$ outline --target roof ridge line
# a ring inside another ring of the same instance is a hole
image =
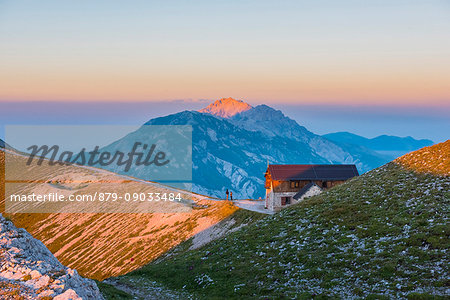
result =
[[[314,166],[312,166],[312,168],[314,172],[316,179],[317,181],[318,179],[318,177]]]

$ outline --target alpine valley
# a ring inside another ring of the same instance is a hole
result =
[[[254,198],[264,197],[263,175],[268,163],[275,164],[355,164],[361,174],[389,162],[392,158],[361,145],[337,142],[311,132],[279,111],[265,105],[252,106],[242,101],[231,98],[223,98],[198,111],[185,111],[149,120],[145,125],[192,125],[192,192],[218,197],[224,197],[226,188],[232,191],[235,198]],[[105,147],[110,151],[129,149],[140,135],[143,142],[151,139],[143,125],[140,129]],[[151,175],[143,168],[132,170],[126,174],[143,179],[152,180]],[[124,172],[116,166],[108,166],[109,170],[119,173]]]

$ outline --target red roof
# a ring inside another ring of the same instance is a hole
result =
[[[351,164],[344,165],[268,165],[268,171],[270,172],[272,180],[324,180],[322,181],[331,180],[346,180],[359,175],[355,165]]]

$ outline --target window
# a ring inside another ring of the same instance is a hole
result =
[[[299,182],[297,181],[291,181],[290,183],[290,187],[293,188],[298,188],[299,186]]]
[[[283,206],[287,204],[290,204],[291,202],[291,197],[281,197],[281,205],[283,205]]]
[[[327,188],[328,186],[328,182],[327,181],[323,181],[322,186],[323,188]]]

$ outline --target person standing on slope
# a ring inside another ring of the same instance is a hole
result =
[[[226,193],[226,200],[228,200],[229,192],[227,188]]]

